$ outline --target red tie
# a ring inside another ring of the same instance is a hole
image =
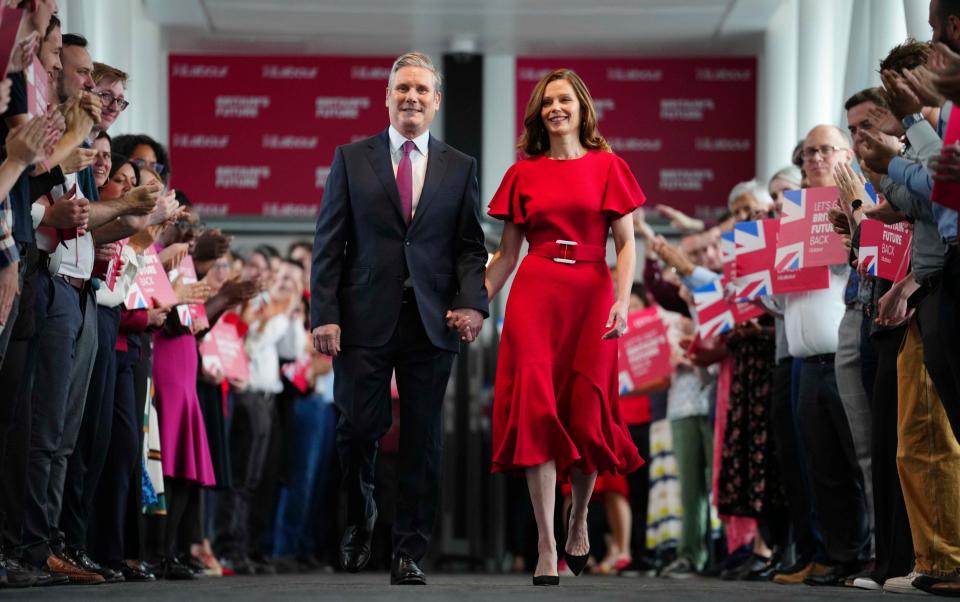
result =
[[[401,147],[403,154],[398,166],[396,176],[396,180],[404,218],[406,223],[409,224],[412,217],[413,203],[413,182],[412,167],[410,157],[410,152],[416,148],[413,141],[407,140]]]

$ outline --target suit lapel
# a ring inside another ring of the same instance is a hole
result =
[[[399,218],[403,221],[403,212],[390,155],[389,136],[386,129],[380,135],[370,140],[367,156],[373,170],[379,179],[393,206]]]
[[[429,139],[429,150],[427,168],[424,183],[414,216],[410,226],[411,229],[419,223],[425,211],[434,198],[445,174],[447,163],[446,144],[438,140],[431,135]]]

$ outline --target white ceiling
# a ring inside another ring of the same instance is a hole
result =
[[[783,0],[143,0],[149,16],[164,27],[169,51],[227,51],[362,54],[392,53],[413,47],[434,50],[454,50],[523,55],[550,54],[710,54],[753,54],[757,38]]]

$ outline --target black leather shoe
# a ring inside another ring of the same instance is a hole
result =
[[[852,564],[840,564],[832,566],[828,571],[821,575],[809,575],[803,579],[803,583],[810,586],[838,586],[842,585],[847,577],[860,571],[863,566],[858,563]]]
[[[424,573],[420,570],[415,561],[405,556],[397,556],[392,563],[391,572],[391,585],[426,585],[426,578]]]
[[[69,548],[64,551],[64,555],[72,561],[75,565],[84,570],[101,575],[106,583],[115,582],[122,580],[119,574],[108,568],[100,565],[91,558],[84,549],[74,548]]]
[[[542,575],[540,576],[533,576],[533,586],[555,586],[559,585],[559,576]]]
[[[144,567],[142,563],[138,565],[133,565],[125,561],[121,566],[119,571],[127,582],[150,582],[156,580],[156,576]]]
[[[38,573],[15,558],[0,558],[0,567],[5,570],[6,580],[0,587],[21,588],[31,587],[36,585],[39,579]]]
[[[189,567],[185,565],[175,558],[168,558],[161,561],[161,574],[162,578],[170,580],[194,580],[198,578],[195,572]]]
[[[353,525],[346,528],[340,543],[340,563],[343,569],[354,574],[365,568],[370,559],[374,527],[377,519],[377,512],[363,526]]]

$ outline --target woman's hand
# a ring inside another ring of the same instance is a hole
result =
[[[178,268],[183,260],[189,253],[189,243],[175,243],[166,247],[158,253],[158,257],[166,271],[168,272]]]
[[[859,223],[862,214],[852,206],[853,201],[858,200],[862,203],[867,203],[869,198],[865,186],[865,180],[853,171],[848,164],[841,163],[835,167],[834,174],[840,195],[838,203],[844,214],[852,231],[855,224]]]
[[[608,330],[602,336],[603,339],[614,339],[623,336],[627,330],[627,313],[628,305],[626,301],[618,300],[613,305],[610,310],[608,319],[605,326]]]

